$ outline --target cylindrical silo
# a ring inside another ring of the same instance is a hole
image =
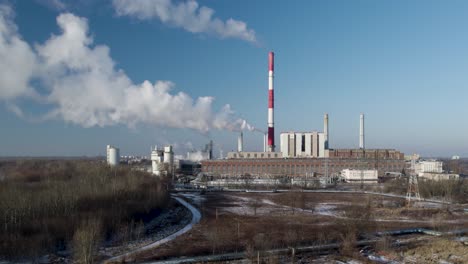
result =
[[[108,148],[108,164],[112,166],[115,166],[119,164],[120,160],[120,158],[119,149],[111,146],[111,147]]]
[[[173,147],[169,145],[169,146],[164,147],[164,163],[168,163],[168,164],[172,165],[174,160],[174,156],[172,148]]]

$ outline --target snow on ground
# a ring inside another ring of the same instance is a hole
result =
[[[198,193],[181,193],[180,195],[184,197],[185,198],[189,199],[192,203],[198,206],[202,206],[201,205],[206,199],[206,198]]]
[[[192,214],[192,219],[190,223],[180,230],[160,240],[154,242],[126,253],[112,258],[106,261],[106,263],[115,262],[121,262],[130,258],[134,254],[153,249],[161,245],[169,242],[173,240],[179,236],[187,232],[193,228],[193,225],[197,224],[201,220],[201,215],[200,211],[184,200],[182,198],[173,196],[177,201],[190,210]]]
[[[314,213],[321,215],[328,216],[336,217],[338,216],[338,212],[336,210],[337,207],[328,203],[320,203],[316,205],[314,209]]]
[[[429,202],[422,201],[418,201],[413,204],[414,207],[424,208],[428,208],[435,209],[441,208],[445,205],[444,204]]]

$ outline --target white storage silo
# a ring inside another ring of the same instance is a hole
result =
[[[167,164],[172,165],[174,160],[174,154],[172,148],[173,147],[169,145],[169,146],[164,147],[164,163],[169,163]]]
[[[163,152],[157,149],[157,147],[155,147],[155,149],[151,151],[152,169],[152,173],[156,175],[160,175],[161,171],[161,168],[163,160]]]
[[[108,165],[113,166],[115,166],[119,164],[120,160],[120,156],[119,149],[115,147],[108,145],[107,148],[107,161]]]

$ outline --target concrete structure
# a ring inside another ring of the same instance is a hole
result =
[[[326,137],[324,133],[313,131],[315,132],[284,132],[280,134],[280,146],[281,152],[283,157],[293,158],[294,157],[325,157]]]
[[[438,181],[445,180],[458,180],[459,178],[459,174],[442,173],[428,172],[420,172],[418,175],[421,179]]]
[[[364,114],[361,113],[360,116],[360,133],[359,148],[361,149],[365,149],[365,145],[364,128]]]
[[[243,152],[243,132],[240,132],[240,134],[238,138],[238,152]]]
[[[421,174],[419,173],[424,173],[428,172],[433,173],[442,173],[443,171],[443,163],[442,161],[432,160],[427,160],[423,161],[420,161],[415,164],[414,169],[415,173],[419,175]]]
[[[328,120],[328,116],[327,112],[324,116],[324,136],[325,144],[324,148],[327,149],[329,148],[329,129]]]
[[[371,170],[348,169],[347,169],[345,169],[341,171],[341,175],[343,179],[347,182],[357,182],[355,181],[362,182],[377,182],[378,180],[378,170],[375,169]]]
[[[268,152],[274,152],[275,150],[274,135],[274,53],[270,51],[269,56],[269,62],[268,83],[269,96],[268,101]]]
[[[106,149],[107,157],[107,164],[111,166],[115,166],[119,164],[120,162],[120,153],[119,148],[109,145],[108,144]]]
[[[173,150],[171,145],[164,147],[164,163],[166,163],[170,165],[171,167],[174,163],[174,155]]]
[[[151,150],[152,172],[155,175],[161,175],[161,173],[167,174],[173,171],[174,163],[174,154],[172,148],[172,146],[168,145],[170,146],[165,146],[163,150],[162,148],[161,150],[156,147],[155,148]]]
[[[163,150],[158,150],[156,146],[155,147],[155,148],[151,150],[152,171],[153,174],[159,176],[161,172],[164,168],[162,164],[163,164],[164,160],[163,158],[164,154],[163,155]]]

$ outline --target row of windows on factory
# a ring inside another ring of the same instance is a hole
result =
[[[229,173],[236,174],[249,173],[253,174],[270,173],[278,173],[295,175],[300,174],[319,172],[322,172],[326,170],[326,165],[322,163],[322,166],[298,165],[232,165],[228,165],[210,166],[205,168],[206,171],[218,173]],[[338,172],[342,170],[347,168],[362,169],[376,169],[375,166],[371,165],[365,166],[346,164],[341,165],[340,164],[329,166],[330,172]],[[391,171],[398,171],[402,169],[401,165],[397,164],[380,164],[377,168],[378,169],[383,169]]]
[[[238,155],[234,153],[233,156],[235,158],[244,158],[244,155],[247,158],[278,158],[278,153],[270,154],[272,153],[256,153],[250,154],[252,153],[240,154]]]

